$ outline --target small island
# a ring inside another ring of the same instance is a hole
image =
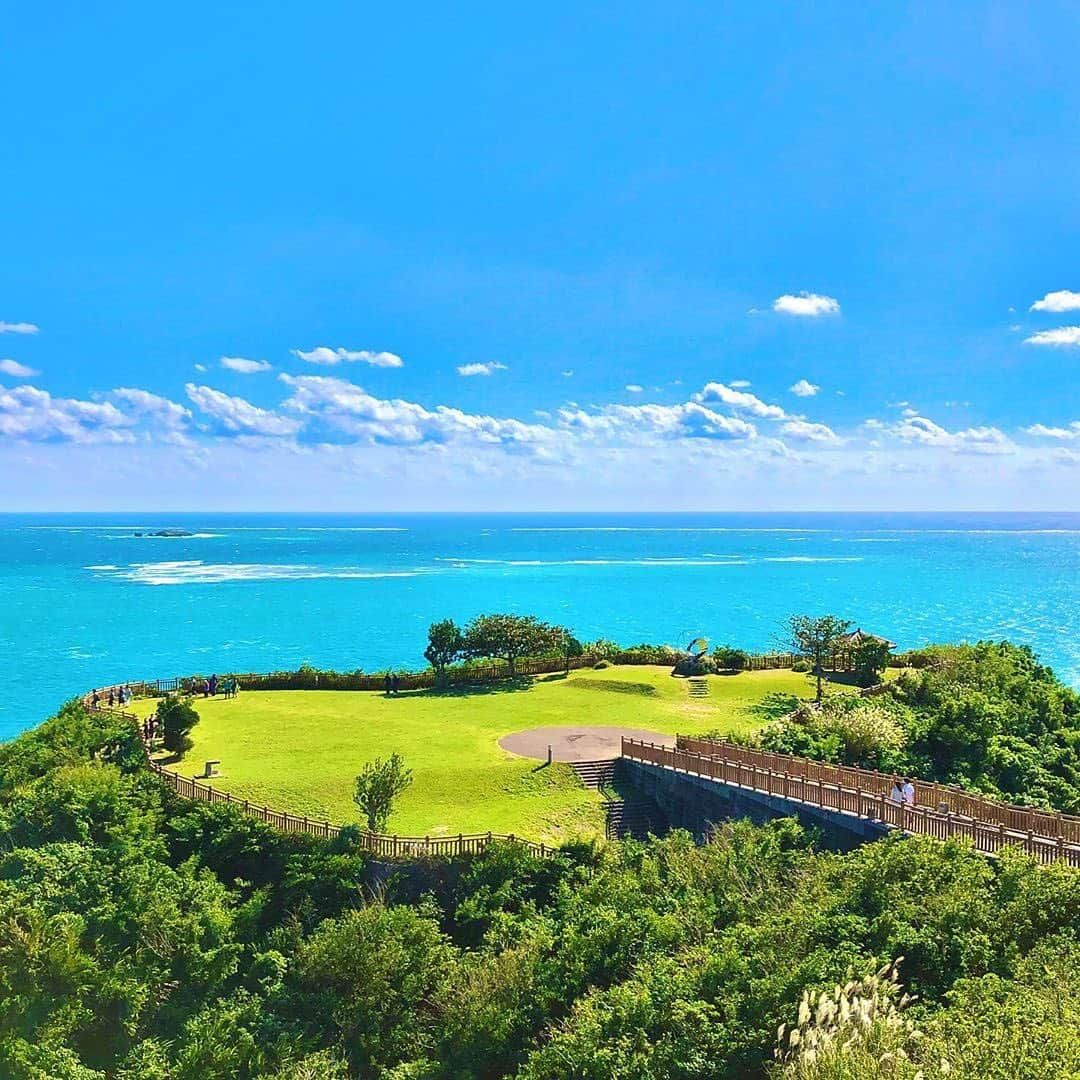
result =
[[[183,538],[196,535],[188,530],[174,528],[170,528],[149,532],[136,531],[133,536],[137,537]]]

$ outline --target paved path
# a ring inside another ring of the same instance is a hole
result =
[[[563,762],[578,762],[620,758],[623,737],[674,749],[676,737],[646,730],[604,726],[546,726],[508,734],[499,740],[499,747],[520,756],[546,761],[548,748],[551,744],[553,760]]]

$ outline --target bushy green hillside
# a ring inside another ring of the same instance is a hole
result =
[[[954,783],[1013,801],[1051,807],[1074,814],[1080,813],[1080,694],[1060,682],[1050,668],[1040,664],[1030,650],[1006,642],[973,644],[926,649],[921,659],[926,666],[901,672],[887,694],[863,700],[847,695],[829,699],[820,711],[805,706],[792,716],[767,727],[752,740],[768,748]]]
[[[762,1076],[769,1067],[779,1025],[823,1028],[822,1046],[849,1046],[841,1060],[796,1056],[782,1068],[787,1077],[903,1078],[948,1076],[1042,1080],[1080,1068],[1075,1032],[1080,1004],[1080,874],[1062,867],[1039,868],[1018,855],[991,862],[955,844],[918,840],[886,840],[845,856],[816,852],[793,823],[727,826],[704,848],[680,833],[650,844],[576,845],[547,860],[505,845],[469,862],[376,867],[346,837],[334,843],[280,835],[226,807],[183,803],[142,767],[135,735],[113,720],[75,707],[0,750],[0,1076],[14,1080],[333,1080],[346,1077],[441,1080],[517,1077],[521,1080],[698,1080]],[[900,957],[900,979],[918,1001],[894,1016],[896,992],[877,986],[878,1006],[862,1026],[849,1017],[829,1044],[827,1017],[818,1025],[817,994]],[[800,999],[808,989],[815,1007],[800,1020]]]

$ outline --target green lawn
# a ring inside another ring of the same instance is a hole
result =
[[[223,778],[215,785],[254,802],[335,823],[359,820],[351,795],[353,779],[364,761],[398,751],[414,773],[414,782],[397,806],[389,827],[400,834],[429,835],[492,831],[550,840],[603,829],[600,794],[582,788],[567,764],[537,769],[537,762],[512,755],[498,747],[498,739],[507,733],[539,726],[585,724],[644,728],[664,733],[747,732],[770,718],[765,698],[775,692],[812,695],[808,677],[782,670],[709,677],[710,696],[703,700],[689,700],[686,681],[670,677],[669,669],[633,666],[526,679],[518,689],[499,683],[452,692],[418,691],[391,698],[372,692],[312,691],[242,692],[237,699],[195,700],[201,720],[193,732],[195,745],[178,768],[188,776],[201,773],[205,759],[220,758]],[[153,701],[136,702],[143,714],[154,709]]]

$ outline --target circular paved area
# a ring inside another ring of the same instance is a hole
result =
[[[553,761],[576,762],[618,758],[621,752],[621,736],[672,747],[676,744],[674,737],[647,730],[604,726],[548,726],[512,733],[499,739],[499,747],[518,755],[546,761],[549,743],[551,745]]]

